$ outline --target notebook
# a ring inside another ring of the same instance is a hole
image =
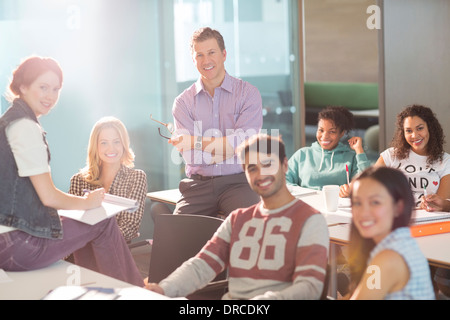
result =
[[[428,212],[425,210],[419,209],[421,210],[418,209],[414,210],[411,219],[411,224],[432,223],[430,222],[446,221],[446,220],[450,221],[450,213],[448,212]]]
[[[101,206],[100,207],[88,210],[58,210],[58,215],[66,217],[88,224],[93,225],[103,220],[114,216],[122,211],[127,211],[132,212],[136,211],[139,205],[138,201],[122,197],[116,196],[109,194],[105,194],[105,196]]]
[[[315,194],[318,192],[315,190],[306,188],[294,185],[291,185],[287,184],[287,187],[291,194],[296,197],[300,197],[302,196]]]

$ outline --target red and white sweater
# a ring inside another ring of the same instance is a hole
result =
[[[328,228],[324,217],[317,211],[302,201],[295,199],[290,203],[276,210],[266,210],[261,202],[249,208],[235,210],[226,219],[211,239],[196,256],[186,262],[160,283],[167,296],[174,297],[185,296],[206,285],[228,266],[229,291],[223,298],[228,299],[318,299],[322,292],[326,271],[329,242]]]

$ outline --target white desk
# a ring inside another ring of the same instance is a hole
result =
[[[350,223],[351,219],[351,214],[349,208],[342,208],[340,207],[338,211],[333,213],[326,212],[324,200],[320,191],[313,191],[312,193],[302,194],[295,195],[300,199],[316,209],[317,210],[323,213],[326,219],[329,226],[330,226],[342,223]],[[147,193],[147,197],[152,201],[164,203],[172,205],[176,205],[177,201],[181,198],[181,194],[179,189],[168,189],[170,190],[165,190]],[[304,189],[304,191],[308,191],[304,188],[298,188],[300,189]],[[303,192],[299,189],[299,193]]]
[[[22,272],[5,272],[12,281],[4,283],[0,283],[0,300],[38,300],[43,298],[51,291],[59,287],[64,286],[78,285],[88,287],[117,288],[124,289],[122,299],[137,299],[152,300],[169,299],[159,294],[107,276],[75,265],[65,261],[61,260],[48,267],[37,270]]]
[[[351,223],[351,216],[352,218],[350,203],[349,199],[339,199],[339,204],[337,212],[328,212],[326,209],[325,200],[323,197],[322,191],[317,191],[313,194],[309,194],[302,196],[296,197],[303,201],[318,211],[322,213],[326,220],[329,227],[334,226],[340,224],[347,224]]]
[[[160,202],[173,205],[176,205],[177,201],[181,198],[181,194],[179,190],[180,189],[168,189],[170,190],[165,190],[147,193],[147,197],[151,200],[153,201]]]
[[[450,250],[445,245],[450,243],[450,233],[443,233],[434,235],[419,237],[415,238],[422,252],[427,259],[430,265],[450,269]],[[342,245],[348,245],[350,238],[350,225],[339,225],[337,226],[333,226],[329,228],[330,238],[331,242]]]

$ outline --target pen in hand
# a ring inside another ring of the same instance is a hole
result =
[[[426,203],[427,199],[426,199],[428,195],[426,189],[426,187],[424,187],[424,193],[423,197],[425,202]],[[430,208],[428,204],[426,204],[426,206],[427,210],[430,210]]]
[[[346,172],[347,180],[347,184],[350,185],[349,178],[349,171],[347,163],[346,165]]]

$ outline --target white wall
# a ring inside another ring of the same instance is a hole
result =
[[[380,149],[384,150],[390,143],[394,132],[396,115],[405,106],[413,103],[427,105],[436,113],[444,130],[447,142],[445,148],[446,152],[450,152],[450,79],[450,15],[450,0],[434,0],[430,1],[418,0],[396,0],[394,1],[380,1],[384,23],[382,27],[382,35],[380,53],[382,60],[380,76],[380,120],[381,132]]]

